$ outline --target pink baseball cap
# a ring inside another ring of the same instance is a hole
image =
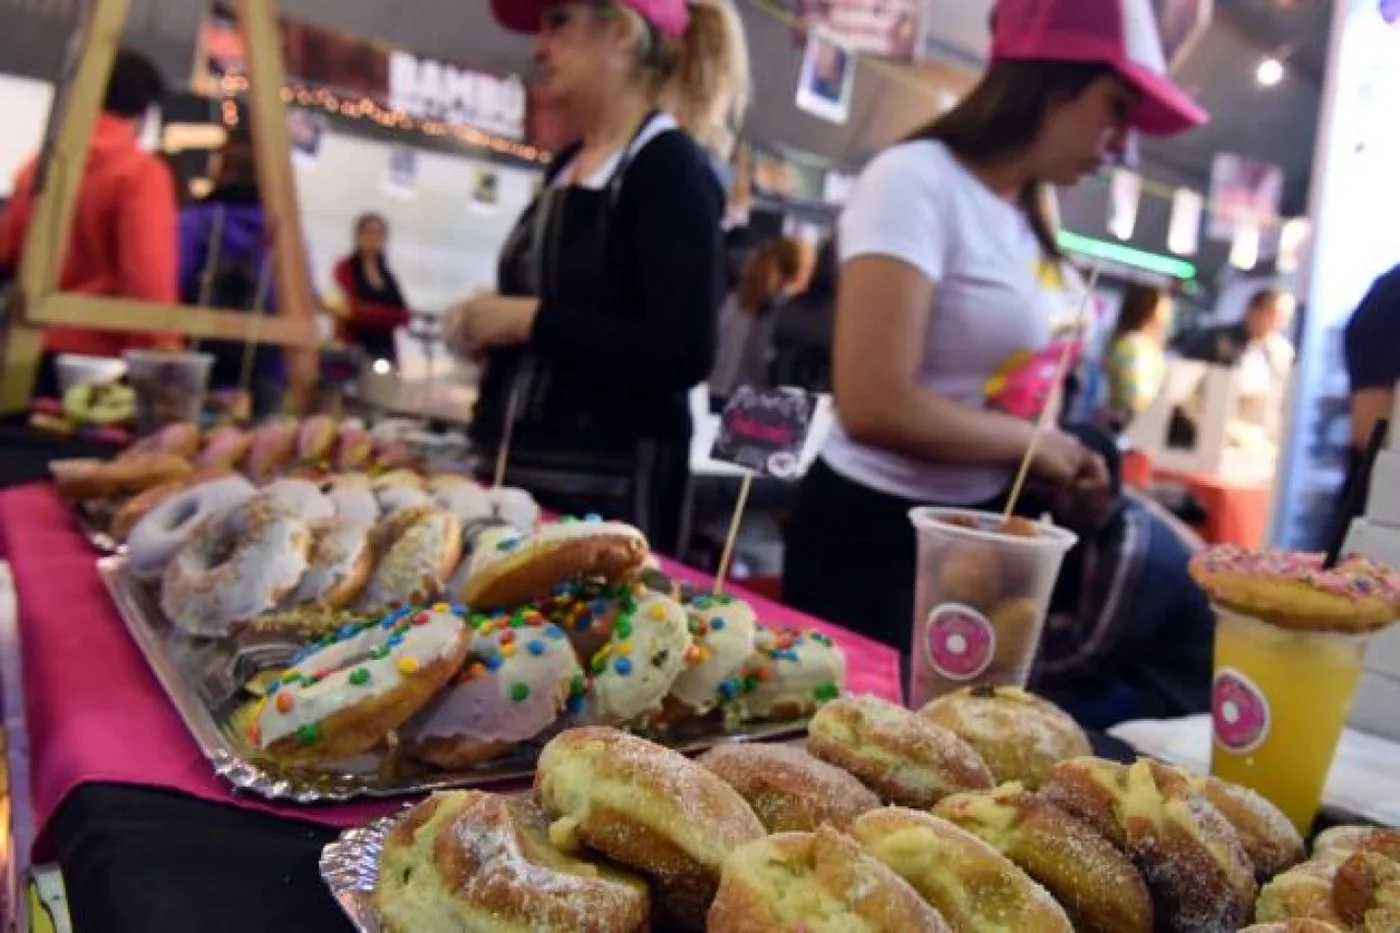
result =
[[[684,36],[688,21],[687,0],[615,0],[619,5],[633,10],[664,34],[676,38]],[[533,34],[540,32],[543,12],[548,6],[560,0],[491,0],[491,8],[494,16],[503,27],[516,33]]]
[[[993,60],[1035,60],[1101,63],[1109,66],[1142,94],[1142,102],[1132,117],[1132,126],[1147,135],[1171,136],[1207,122],[1210,115],[1168,77],[1161,41],[1149,0],[998,0],[994,13]]]

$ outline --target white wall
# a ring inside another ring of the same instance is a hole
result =
[[[9,197],[15,173],[33,153],[41,138],[46,124],[52,93],[52,86],[50,82],[0,74],[0,124],[6,128],[0,135],[0,197]]]

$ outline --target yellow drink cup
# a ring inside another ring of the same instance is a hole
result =
[[[1218,605],[1212,707],[1213,741],[1211,774],[1253,789],[1277,805],[1306,837],[1317,814],[1334,754],[1362,673],[1368,634],[1342,634],[1289,629]]]

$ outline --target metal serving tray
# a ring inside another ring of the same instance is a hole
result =
[[[400,816],[387,816],[362,827],[347,829],[323,848],[319,863],[320,873],[331,893],[358,933],[383,933],[372,895],[377,883],[380,857],[385,838]]]
[[[236,724],[239,711],[253,699],[244,687],[260,673],[283,667],[306,643],[290,636],[261,633],[226,639],[195,638],[173,628],[159,608],[154,592],[126,571],[124,555],[98,559],[99,574],[112,597],[129,632],[214,772],[237,788],[273,800],[314,803],[423,794],[435,790],[525,781],[532,777],[540,748],[549,736],[519,746],[507,756],[469,770],[445,772],[418,766],[389,751],[365,756],[340,772],[289,769],[254,755]],[[806,734],[807,720],[750,724],[728,731],[716,725],[683,733],[646,736],[688,754],[694,754],[727,740],[766,741],[788,739]]]
[[[71,509],[74,519],[82,535],[92,549],[103,555],[125,554],[126,549],[125,544],[118,542],[107,530],[110,517],[110,513],[104,517],[90,502],[72,502]]]

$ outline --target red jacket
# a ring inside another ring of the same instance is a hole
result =
[[[174,304],[178,302],[178,237],[175,187],[169,169],[159,158],[140,149],[131,124],[105,113],[96,120],[74,210],[59,285],[61,291]],[[118,357],[125,348],[181,345],[178,335],[112,332],[83,328],[57,326],[46,329],[45,350]],[[32,158],[16,175],[13,195],[0,218],[0,266],[18,271],[34,206],[33,189],[35,162]]]
[[[389,333],[398,327],[407,325],[411,318],[410,312],[405,308],[386,305],[366,300],[359,294],[353,269],[354,257],[349,257],[340,261],[334,268],[334,279],[345,296],[347,307],[347,316],[339,321],[340,336],[346,342],[360,344],[364,335]]]

